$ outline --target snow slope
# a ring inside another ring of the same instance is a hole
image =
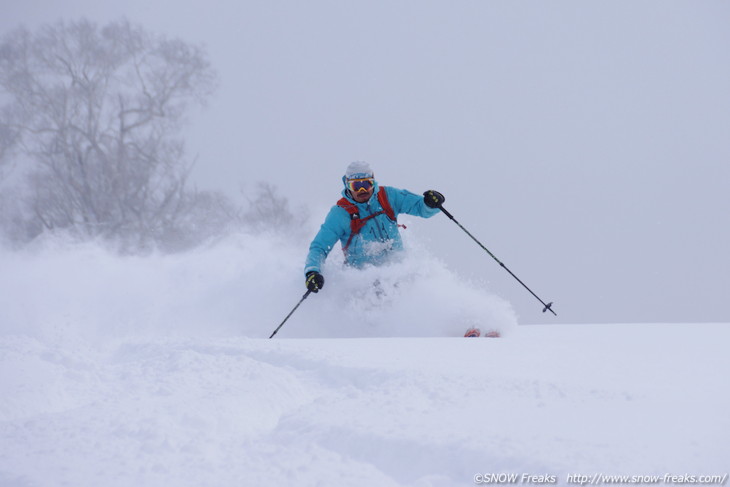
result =
[[[333,257],[324,291],[307,299],[273,341],[265,339],[302,295],[301,250],[272,239],[243,237],[177,256],[118,257],[95,246],[67,247],[54,245],[28,252],[0,252],[0,486],[448,486],[473,485],[487,474],[534,474],[566,485],[570,475],[725,475],[730,467],[728,376],[730,324],[655,324],[519,326],[511,308],[482,285],[462,282],[443,264],[417,250],[404,263],[362,274],[340,269]],[[457,338],[468,321],[503,330],[505,337],[497,339]]]

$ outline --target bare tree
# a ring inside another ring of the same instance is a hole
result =
[[[241,229],[243,225],[240,219],[240,210],[225,193],[214,191],[195,191],[186,191],[182,204],[183,208],[182,215],[173,225],[169,225],[164,228],[164,232],[159,240],[159,246],[162,250],[171,251],[179,251],[194,247],[206,241],[224,236]]]
[[[0,87],[9,103],[0,110],[0,157],[7,157],[13,147],[33,163],[23,171],[29,183],[26,193],[28,214],[44,229],[65,229],[82,236],[122,237],[136,239],[141,245],[158,239],[176,225],[189,205],[190,196],[185,193],[190,164],[184,160],[184,149],[179,133],[184,115],[191,102],[203,102],[215,86],[215,75],[201,49],[182,42],[154,35],[123,20],[100,27],[86,20],[47,26],[34,33],[22,28],[7,35],[0,44]]]
[[[272,184],[265,182],[260,182],[256,184],[255,198],[247,197],[249,203],[248,208],[242,215],[241,220],[243,225],[256,231],[262,231],[277,232],[284,231],[293,232],[300,228],[301,222],[308,218],[306,214],[299,215],[299,219],[290,211],[288,200],[284,197],[278,196],[276,188]]]
[[[13,150],[16,145],[18,138],[18,134],[11,129],[11,127],[0,122],[0,184],[4,178],[4,171],[5,167],[11,159]],[[0,115],[0,121],[4,118]]]

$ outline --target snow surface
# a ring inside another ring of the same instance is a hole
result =
[[[303,247],[272,238],[240,236],[183,254],[123,258],[94,245],[77,246],[50,244],[22,252],[0,251],[0,486],[474,486],[476,475],[512,473],[554,476],[563,485],[570,474],[675,475],[725,475],[730,467],[730,395],[728,388],[730,324],[519,325],[515,312],[482,283],[464,282],[444,264],[416,248],[404,262],[360,272],[344,269],[334,253],[327,266],[325,290],[306,299],[273,340],[266,338],[303,295]],[[459,338],[469,324],[501,330],[503,338]]]

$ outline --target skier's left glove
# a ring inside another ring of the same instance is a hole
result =
[[[324,283],[324,278],[319,272],[311,271],[306,274],[306,286],[309,291],[316,293],[323,287]]]
[[[445,198],[442,194],[437,191],[433,190],[428,190],[423,193],[424,197],[424,201],[427,206],[431,208],[440,208],[443,203],[445,202]]]

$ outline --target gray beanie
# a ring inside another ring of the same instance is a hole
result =
[[[348,165],[345,175],[345,179],[352,179],[373,178],[374,174],[368,163],[364,161],[354,161]]]

